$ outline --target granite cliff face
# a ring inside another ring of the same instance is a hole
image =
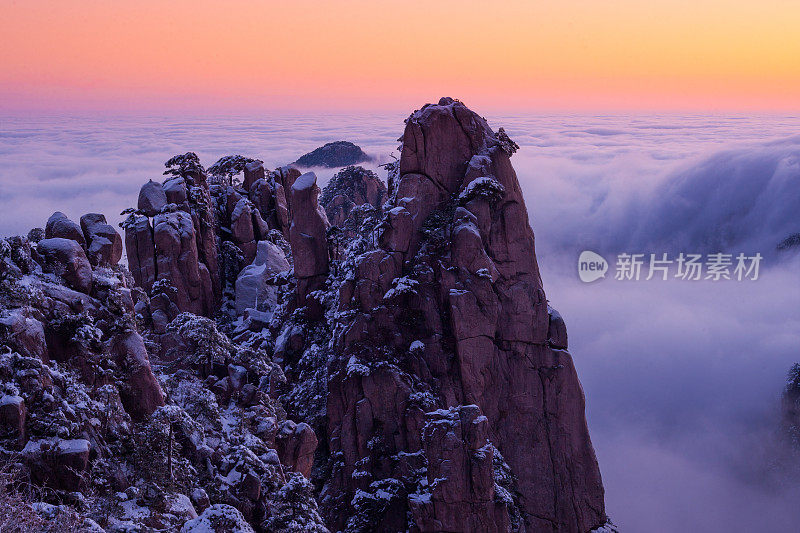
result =
[[[526,209],[510,158],[518,146],[461,103],[447,98],[413,113],[406,122],[399,161],[389,166],[389,189],[370,170],[346,167],[320,192],[316,176],[287,166],[269,172],[259,160],[237,155],[222,158],[206,170],[192,152],[168,160],[165,180],[146,182],[124,225],[128,269],[118,264],[123,240],[99,213],[84,215],[78,224],[56,212],[43,229],[2,241],[0,264],[0,378],[0,455],[21,477],[43,488],[42,501],[28,507],[48,520],[59,514],[94,531],[164,530],[201,531],[222,527],[227,531],[588,531],[606,526],[600,475],[586,426],[583,394],[567,346],[566,325],[545,297]]]
[[[553,330],[535,256],[534,238],[518,182],[509,158],[515,147],[505,136],[493,133],[486,121],[455,100],[443,99],[416,112],[406,122],[398,173],[391,185],[388,213],[380,228],[380,247],[356,258],[354,276],[343,283],[339,298],[340,318],[334,338],[336,356],[329,367],[328,431],[333,470],[322,502],[336,528],[347,522],[339,509],[356,494],[385,492],[387,483],[397,488],[379,519],[402,528],[407,516],[422,531],[506,530],[508,524],[533,530],[585,531],[604,524],[603,487],[585,422],[583,394],[563,337]],[[509,469],[514,479],[505,486],[493,482],[493,470]],[[424,464],[428,474],[415,480]]]

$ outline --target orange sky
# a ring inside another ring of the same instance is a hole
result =
[[[598,110],[800,110],[800,3],[796,0],[481,0],[401,0],[290,1],[220,0],[87,0],[75,1],[0,0],[0,109],[94,109],[128,110],[172,108],[189,110],[300,109],[406,109],[448,94],[483,109]]]

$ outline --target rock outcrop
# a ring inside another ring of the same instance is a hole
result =
[[[422,444],[427,463],[427,483],[429,490],[422,494],[412,494],[409,498],[414,523],[421,532],[466,531],[507,532],[511,525],[507,502],[497,497],[493,464],[495,450],[488,442],[488,421],[477,406],[470,405],[427,413],[422,432]]]
[[[313,166],[333,168],[343,167],[360,163],[370,161],[370,157],[359,147],[351,142],[347,141],[335,141],[324,145],[298,158],[295,164],[304,167],[315,167]]]
[[[218,307],[221,294],[221,286],[217,240],[217,223],[214,213],[214,206],[204,172],[195,154],[189,153],[172,159],[167,163],[169,178],[162,184],[151,180],[141,187],[138,202],[138,211],[130,215],[124,224],[128,264],[137,284],[150,293],[156,280],[163,280],[177,290],[170,297],[179,310],[208,315]]]
[[[259,180],[265,179],[265,170],[262,162],[258,161],[253,161],[245,165],[244,170],[243,188],[249,191],[254,183]]]
[[[160,183],[150,180],[142,186],[139,194],[137,207],[145,215],[151,217],[155,216],[160,213],[163,208],[167,205],[167,197],[163,185]]]
[[[290,241],[294,263],[294,273],[297,280],[299,302],[304,303],[309,293],[321,287],[329,269],[329,257],[326,230],[329,225],[324,212],[318,203],[319,189],[316,183],[316,175],[312,172],[301,175],[295,180],[291,188],[292,220],[290,230]]]
[[[18,266],[17,270],[7,269],[0,279],[0,346],[6,350],[0,361],[0,372],[9,385],[20,379],[17,391],[1,401],[5,425],[15,426],[16,433],[23,439],[33,432],[32,437],[69,436],[68,424],[62,431],[45,425],[41,409],[58,401],[54,384],[66,394],[65,375],[48,369],[48,365],[58,363],[94,388],[112,387],[130,418],[142,419],[164,403],[162,390],[151,369],[148,353],[142,338],[134,327],[134,304],[129,285],[132,281],[129,274],[107,262],[102,262],[93,269],[81,246],[74,240],[55,237],[39,241],[35,262],[29,254],[34,250],[21,238],[15,238],[10,256],[1,262],[10,261]],[[102,232],[88,231],[90,245]],[[32,421],[25,416],[29,410],[36,410]],[[58,410],[49,409],[48,413],[59,417]],[[23,402],[11,401],[20,394]],[[98,221],[102,218],[92,215],[88,219]],[[29,272],[23,275],[20,264]],[[58,274],[54,280],[47,272]],[[49,453],[52,460],[61,461]],[[54,474],[57,481],[61,474]]]
[[[73,289],[88,294],[92,287],[92,268],[82,246],[77,241],[69,239],[56,237],[41,240],[37,245],[37,251],[43,260],[42,268],[47,272],[53,273],[63,279]]]
[[[228,531],[233,524],[216,520],[233,516],[245,530],[258,532],[294,529],[325,533],[309,477],[318,441],[309,425],[288,420],[277,399],[286,377],[263,349],[232,344],[211,320],[169,308],[165,333],[137,329],[146,317],[134,315],[148,299],[143,290],[132,287],[132,277],[119,265],[87,266],[93,283],[86,293],[73,290],[42,269],[60,258],[47,252],[48,241],[69,242],[68,249],[83,250],[77,242],[62,238],[42,239],[43,257],[23,236],[0,241],[0,459],[15,462],[14,477],[23,483],[43,488],[35,493],[75,513],[92,514],[91,531],[153,529],[171,531],[208,525]],[[173,346],[157,364],[159,378],[153,373],[148,349],[158,337],[169,337]],[[189,225],[187,212],[160,212],[156,224]],[[161,299],[172,285],[155,281],[151,310],[167,309]],[[191,234],[178,232],[183,237],[167,241],[189,249],[194,241]],[[197,523],[197,510],[207,511]],[[43,501],[32,504],[40,507],[52,505]],[[158,236],[155,247],[163,246]]]
[[[84,236],[80,226],[76,223],[68,218],[64,213],[59,212],[55,212],[48,220],[45,227],[45,239],[56,238],[62,238],[76,241],[83,247],[85,244]]]
[[[26,439],[26,431],[27,411],[23,397],[7,394],[0,397],[0,436],[6,438],[10,438],[19,442],[24,443]]]
[[[190,216],[186,212],[179,211],[175,212],[160,214],[155,217],[153,234],[157,276],[157,280],[164,280],[176,289],[175,296],[175,303],[181,311],[187,311],[202,315],[208,315],[213,307],[213,294],[209,272],[206,266],[199,261],[195,228]]]
[[[32,440],[27,443],[21,454],[33,474],[32,478],[35,483],[67,490],[78,490],[85,486],[84,475],[88,467],[90,450],[90,442],[84,439],[55,439]]]
[[[276,183],[275,190],[276,203],[278,211],[279,219],[284,211],[286,212],[287,228],[291,221],[291,190],[294,183],[302,174],[297,168],[290,166],[286,166],[276,169],[274,178]]]
[[[152,225],[148,217],[141,215],[131,215],[126,222],[125,229],[125,245],[129,267],[137,286],[142,287],[149,293],[156,279],[156,271],[155,248]]]
[[[144,342],[140,334],[135,331],[126,331],[116,335],[108,341],[111,354],[124,377],[124,383],[119,392],[121,401],[125,409],[133,419],[140,420],[153,412],[160,406],[164,405],[164,394],[158,381],[151,370],[149,358]]]
[[[256,237],[256,232],[257,224],[254,229],[253,212],[251,206],[251,202],[245,198],[240,198],[236,203],[230,215],[230,225],[233,241],[242,251],[246,262],[251,262],[255,257],[257,244]]]
[[[91,531],[253,531],[586,532],[606,524],[602,484],[586,426],[583,395],[569,351],[565,320],[548,304],[540,277],[528,215],[510,158],[518,146],[458,101],[446,99],[413,113],[406,123],[399,162],[389,165],[388,190],[372,171],[348,166],[320,193],[316,176],[287,166],[268,172],[261,161],[239,155],[223,157],[206,171],[192,152],[169,159],[164,183],[147,182],[124,224],[129,272],[120,264],[121,238],[100,213],[83,215],[78,225],[56,212],[43,229],[0,241],[0,459],[14,462],[24,482],[44,488],[37,509],[63,509],[85,515],[84,526]],[[796,386],[785,401],[788,421],[798,419]]]
[[[398,172],[392,189],[380,247],[355,259],[354,275],[341,286],[339,306],[342,319],[334,338],[336,354],[329,367],[328,432],[333,474],[323,493],[323,503],[332,527],[339,528],[360,518],[345,510],[358,491],[376,495],[390,483],[394,488],[392,502],[370,517],[390,531],[415,526],[432,530],[468,531],[509,519],[512,527],[536,531],[587,531],[605,523],[601,478],[585,422],[583,394],[569,352],[550,344],[549,338],[567,339],[565,333],[550,333],[551,321],[535,255],[533,235],[517,178],[509,159],[516,145],[491,130],[486,121],[457,101],[443,98],[437,105],[426,105],[407,120]],[[403,466],[411,453],[435,473],[456,462],[484,465],[469,482],[455,478],[419,491],[415,471]],[[496,448],[495,482],[486,480],[485,458],[493,456],[485,446]],[[504,488],[499,481],[504,467],[514,475]],[[507,498],[490,498],[494,482]],[[466,509],[472,509],[469,521],[454,518]],[[459,429],[465,418],[473,425],[470,430]],[[441,424],[454,426],[441,437]],[[449,410],[447,415],[436,415],[437,408]],[[405,520],[411,511],[413,524]]]
[[[318,445],[318,441],[314,432],[308,424],[304,423],[298,424],[288,419],[280,427],[276,439],[277,449],[283,463],[288,465],[293,470],[300,473],[309,479],[314,459],[314,453]]]
[[[81,217],[80,224],[86,243],[87,256],[92,265],[108,265],[112,266],[117,264],[121,258],[123,249],[122,239],[118,232],[112,226],[108,224],[104,215],[97,213],[89,213]]]
[[[347,225],[355,207],[366,205],[379,211],[387,198],[387,188],[375,173],[362,167],[350,166],[342,170],[333,176],[322,192],[319,199],[320,204],[324,206],[327,217],[331,224],[342,228]],[[355,229],[348,228],[350,236],[355,233]],[[350,225],[355,227],[358,222],[354,220]]]
[[[277,285],[271,282],[276,275],[289,270],[290,266],[282,250],[276,245],[267,241],[258,242],[258,248],[255,260],[240,272],[235,284],[235,307],[237,315],[242,315],[248,309],[254,309],[272,314],[278,302]]]

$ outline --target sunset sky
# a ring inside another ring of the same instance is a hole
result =
[[[800,109],[800,3],[796,0],[537,0],[335,1],[83,0],[79,2],[34,0],[2,1],[0,60],[0,110],[199,110],[404,109],[448,94],[485,109],[576,110],[644,110],[779,111]]]

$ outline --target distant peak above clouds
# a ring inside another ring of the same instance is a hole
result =
[[[294,164],[304,167],[317,167],[340,168],[373,160],[360,147],[349,141],[335,141],[324,145],[298,158]]]

